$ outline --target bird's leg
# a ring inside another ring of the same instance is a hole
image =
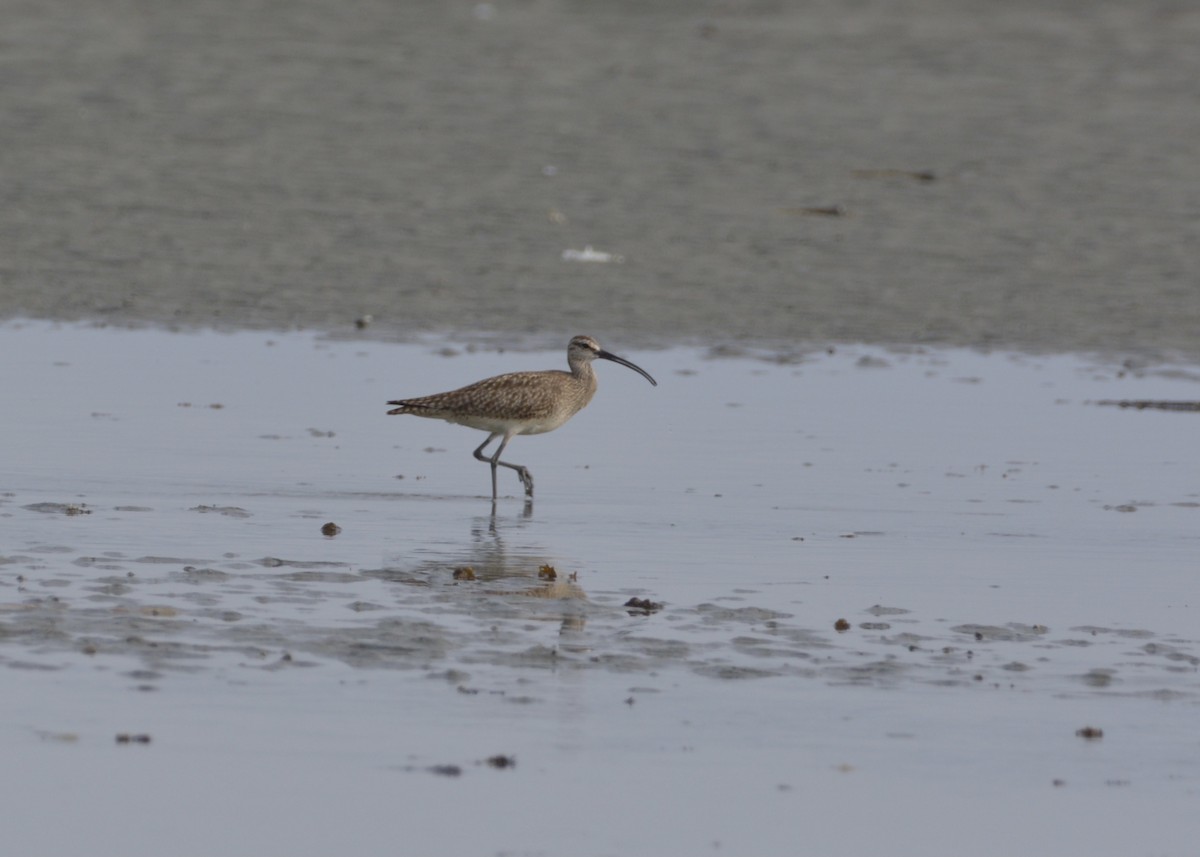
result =
[[[486,462],[491,465],[492,484],[492,499],[494,504],[497,497],[497,480],[496,473],[498,451],[495,458],[491,458],[487,457],[482,454],[484,448],[500,435],[497,433],[491,433],[488,437],[473,453],[474,457],[478,460]],[[507,440],[507,439],[499,445],[502,450]]]
[[[507,464],[503,462],[499,463],[514,469],[521,480],[525,490],[527,500],[532,500],[533,494],[533,478],[531,472],[524,466]]]
[[[525,489],[526,497],[533,497],[533,479],[531,474],[527,468],[523,466],[506,462],[500,460],[500,455],[513,435],[505,435],[494,454],[490,459],[493,470],[493,479],[495,479],[495,469],[497,465],[503,466],[515,470]]]

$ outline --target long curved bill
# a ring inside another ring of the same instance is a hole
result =
[[[635,371],[647,379],[652,385],[657,386],[657,382],[645,370],[628,360],[606,351],[600,350],[597,354],[598,358],[605,359],[622,365]]]

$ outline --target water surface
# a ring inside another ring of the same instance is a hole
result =
[[[797,843],[828,854],[1188,853],[1200,767],[1195,580],[1200,498],[1193,414],[1101,406],[1103,399],[1200,400],[1200,376],[1190,367],[1131,368],[1074,357],[856,348],[801,354],[639,351],[604,342],[657,376],[659,388],[616,365],[601,364],[597,399],[560,431],[511,443],[505,456],[534,470],[538,496],[527,506],[515,475],[501,472],[501,499],[492,510],[488,469],[469,455],[483,435],[441,422],[385,416],[387,399],[442,390],[501,371],[562,366],[563,354],[327,340],[307,334],[168,334],[25,324],[0,329],[0,375],[9,400],[0,520],[0,739],[16,775],[0,790],[7,838],[28,854],[323,853],[526,854],[796,853]]]

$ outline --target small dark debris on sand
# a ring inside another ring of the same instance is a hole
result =
[[[1087,726],[1076,731],[1075,735],[1086,740],[1093,741],[1101,739],[1103,736],[1103,730],[1092,726]]]
[[[343,530],[340,526],[333,522],[326,522],[321,528],[322,534],[327,537],[333,537],[339,534]]]
[[[813,206],[787,207],[780,210],[784,213],[790,215],[811,216],[840,217],[846,214],[845,210],[839,205],[823,205],[821,206]]]
[[[455,568],[453,571],[453,579],[458,580],[463,580],[472,581],[476,580],[476,574],[472,566],[461,566]]]
[[[937,176],[934,172],[927,170],[915,170],[887,168],[882,169],[858,169],[852,170],[852,175],[857,178],[872,179],[882,179],[899,178],[910,179],[922,182],[936,182]]]
[[[515,767],[516,761],[515,756],[500,754],[486,758],[485,763],[490,767],[501,770]]]
[[[847,631],[851,628],[850,624],[845,618],[840,618],[834,622],[834,628],[836,632],[843,633]]]

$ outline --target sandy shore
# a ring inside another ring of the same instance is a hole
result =
[[[433,331],[521,333],[554,341],[584,329],[622,345],[715,340],[915,342],[1042,349],[1197,352],[1200,184],[1196,82],[1200,77],[1200,10],[1178,3],[897,2],[576,4],[559,2],[435,3],[127,3],[4,3],[3,202],[0,208],[0,318],[35,317],[199,326],[340,328],[369,313],[383,338]],[[620,257],[607,262],[563,260],[563,251],[588,248]]]

